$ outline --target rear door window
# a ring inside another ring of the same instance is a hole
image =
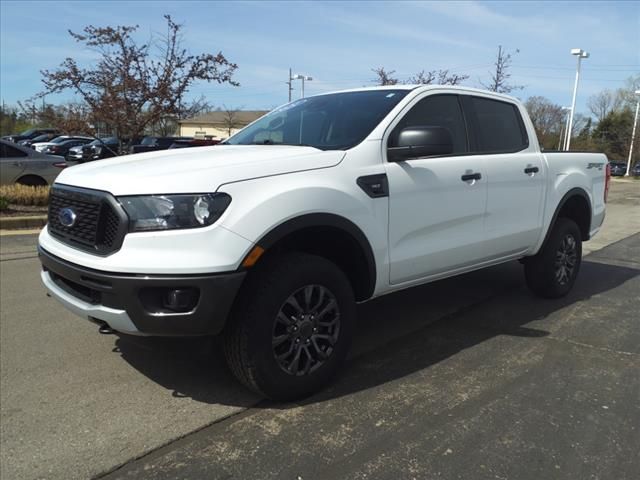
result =
[[[9,158],[26,157],[27,154],[18,149],[2,143],[0,146],[0,158]]]
[[[523,150],[528,147],[529,143],[523,121],[517,106],[511,103],[480,97],[467,97],[464,102],[467,111],[467,115],[474,120],[477,146],[473,149],[477,153],[511,153]]]

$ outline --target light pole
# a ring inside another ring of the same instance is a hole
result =
[[[310,81],[314,80],[313,79],[312,77],[298,74],[295,75],[290,78],[293,80],[301,79],[302,83],[301,98],[304,98],[304,84],[305,80]]]
[[[568,124],[569,120],[569,117],[568,112],[561,128],[560,136],[559,140],[558,149],[559,151],[563,150],[564,145],[566,142],[565,134],[566,134]],[[567,112],[571,110],[571,107],[562,107],[562,110]]]
[[[637,101],[636,106],[634,121],[632,132],[631,142],[625,176],[629,176],[630,172],[632,156],[636,130],[638,118],[638,114],[640,107],[640,97],[639,97]],[[634,93],[639,96],[640,94],[640,90],[636,90]]]
[[[572,128],[573,124],[573,118],[575,110],[575,106],[580,73],[581,61],[584,58],[589,58],[589,53],[579,48],[571,49],[571,54],[577,56],[577,67],[575,81],[574,86],[572,103],[571,107],[570,118],[567,133],[567,139],[565,145],[565,150],[569,150],[570,146]]]

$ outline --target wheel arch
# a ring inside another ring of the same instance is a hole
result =
[[[563,195],[555,210],[544,239],[543,245],[545,244],[558,218],[563,217],[575,221],[579,228],[581,233],[582,241],[590,240],[590,231],[592,216],[592,205],[589,196],[585,190],[579,187],[576,187],[571,189]]]
[[[273,228],[255,243],[265,250],[265,256],[275,252],[285,250],[301,251],[322,256],[334,262],[344,271],[353,287],[355,296],[358,301],[366,300],[372,296],[375,288],[376,278],[376,265],[373,250],[366,236],[358,226],[346,218],[339,215],[327,213],[312,213],[298,216],[288,220]]]
[[[26,174],[22,174],[16,179],[15,183],[28,186],[46,186],[50,183],[43,177],[36,174],[28,173]]]

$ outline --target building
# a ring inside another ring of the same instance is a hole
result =
[[[266,114],[269,111],[213,111],[199,116],[179,121],[179,135],[187,137],[225,139],[232,135],[245,126]]]

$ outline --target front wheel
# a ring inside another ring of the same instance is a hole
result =
[[[343,272],[333,263],[319,256],[300,253],[290,253],[265,260],[265,264],[256,266],[238,299],[224,339],[225,353],[229,366],[239,380],[249,388],[273,400],[286,401],[302,398],[319,390],[328,383],[340,368],[348,352],[355,322],[355,299],[350,283]]]
[[[581,233],[578,226],[573,220],[566,218],[558,218],[547,240],[538,254],[525,260],[525,276],[528,287],[537,295],[547,298],[559,298],[567,295],[574,285],[580,268],[582,255]]]

